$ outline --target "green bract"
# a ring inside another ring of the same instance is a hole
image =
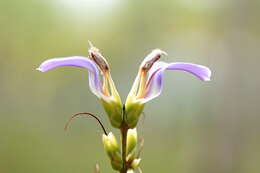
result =
[[[109,101],[101,100],[101,102],[109,118],[111,125],[116,128],[120,128],[121,125],[123,121],[123,110],[121,102],[116,100],[114,101]]]
[[[126,105],[125,112],[126,122],[129,128],[133,128],[136,127],[137,124],[140,116],[142,114],[144,107],[144,103],[137,101],[127,100]]]

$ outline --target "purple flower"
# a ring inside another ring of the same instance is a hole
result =
[[[110,69],[108,64],[106,60],[102,55],[99,50],[90,43],[91,47],[89,50],[89,58],[81,56],[77,56],[58,58],[53,58],[45,61],[36,69],[42,72],[45,72],[58,67],[69,66],[78,67],[83,68],[88,70],[89,78],[89,83],[90,89],[100,100],[104,107],[104,108],[108,115],[111,123],[115,127],[120,127],[123,119],[122,114],[123,107],[121,101],[120,97],[117,91],[111,76]]]
[[[211,71],[207,67],[200,65],[189,63],[181,62],[171,63],[167,63],[162,61],[158,61],[162,55],[167,55],[165,52],[159,49],[155,49],[144,59],[140,66],[137,76],[130,92],[127,98],[126,103],[126,114],[127,120],[126,118],[127,124],[131,127],[135,127],[138,121],[139,117],[143,110],[144,104],[149,101],[160,95],[163,87],[163,75],[166,70],[180,70],[188,72],[194,75],[199,79],[203,81],[209,81],[211,76]]]
[[[44,72],[58,67],[67,66],[73,66],[87,69],[89,73],[89,85],[91,90],[101,101],[108,115],[112,125],[119,128],[122,124],[124,117],[128,126],[132,128],[136,126],[140,115],[142,113],[145,103],[160,95],[163,87],[163,75],[166,70],[181,70],[192,74],[202,81],[209,81],[211,76],[211,71],[207,67],[200,65],[182,62],[168,63],[162,61],[158,61],[162,55],[167,55],[164,51],[157,49],[153,50],[143,61],[140,66],[138,73],[131,90],[126,100],[125,109],[124,112],[120,97],[113,82],[110,72],[110,68],[107,62],[98,49],[91,44],[91,48],[89,50],[89,58],[80,56],[76,56],[60,58],[55,58],[44,61],[37,70]]]

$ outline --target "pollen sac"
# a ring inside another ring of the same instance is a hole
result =
[[[99,50],[99,49],[93,46],[89,49],[88,53],[89,51],[89,55],[92,60],[97,64],[100,69],[100,70],[104,72],[109,71],[109,66],[106,60],[102,55]]]
[[[161,55],[167,55],[167,53],[159,49],[154,49],[151,53],[147,55],[147,56],[142,63],[140,67],[141,69],[146,71],[148,70],[152,67],[154,63],[160,59]]]
[[[119,146],[115,137],[111,131],[108,135],[103,134],[102,140],[103,142],[104,148],[108,155],[110,159],[111,164],[114,170],[121,170],[122,168],[122,163],[123,163]]]

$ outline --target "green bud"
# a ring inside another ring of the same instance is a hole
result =
[[[127,162],[131,163],[136,157],[136,152],[134,149],[132,152],[127,155],[126,160]]]
[[[134,170],[136,168],[140,165],[141,159],[142,158],[137,158],[139,159],[134,159],[132,163],[131,162],[131,166]]]
[[[116,128],[120,128],[121,125],[123,120],[122,111],[122,105],[120,101],[119,100],[115,100],[107,101],[102,99],[101,102],[109,118],[110,122],[112,125],[112,126]]]
[[[126,103],[126,108],[125,112],[126,122],[128,126],[128,127],[132,128],[136,127],[137,124],[140,116],[142,114],[144,107],[144,103],[143,103],[139,101],[134,101],[130,99]]]
[[[105,151],[107,152],[110,157],[112,157],[114,153],[119,152],[120,150],[116,139],[112,132],[111,132],[107,135],[103,134],[103,135],[102,139]]]
[[[134,150],[137,144],[137,132],[136,128],[132,129],[129,129],[127,132],[127,144],[126,148],[127,154],[128,154]]]
[[[112,166],[114,170],[121,170],[122,168],[122,159],[119,146],[115,137],[111,131],[108,135],[103,134],[102,140],[103,142],[104,148],[108,155],[110,159],[111,163]]]
[[[130,169],[126,172],[129,173],[133,173],[135,172],[131,169]]]
[[[115,160],[111,160],[111,165],[114,170],[120,171],[122,168],[123,163],[122,159],[119,161]]]
[[[96,173],[100,173],[100,169],[99,164],[96,164],[95,167],[94,172]]]

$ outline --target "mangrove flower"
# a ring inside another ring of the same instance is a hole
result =
[[[121,146],[120,148],[115,137],[111,132],[107,135],[105,128],[97,117],[90,113],[80,113],[73,115],[71,119],[78,115],[83,114],[89,115],[97,119],[104,131],[104,134],[102,138],[104,148],[108,155],[113,169],[118,171],[121,173],[133,173],[137,169],[141,173],[141,169],[139,166],[141,159],[139,156],[140,152],[137,152],[138,143],[136,126],[138,122],[139,118],[143,111],[145,103],[159,96],[163,87],[163,75],[166,70],[180,70],[188,72],[194,75],[199,79],[203,81],[209,81],[211,76],[211,71],[205,66],[195,64],[182,62],[168,63],[159,60],[162,55],[167,55],[164,51],[157,49],[153,50],[142,62],[139,68],[138,73],[124,105],[122,103],[111,76],[111,70],[107,61],[97,48],[90,43],[89,57],[77,56],[50,59],[43,62],[37,69],[42,72],[45,72],[58,67],[66,66],[70,66],[84,68],[88,70],[90,90],[99,98],[109,118],[111,125],[116,128],[119,128],[121,132]],[[142,143],[138,146],[143,147]]]

